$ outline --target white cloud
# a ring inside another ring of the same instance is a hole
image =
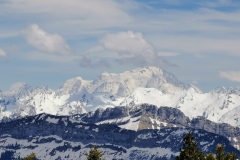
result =
[[[220,71],[219,73],[220,77],[227,79],[231,81],[240,82],[240,71]]]
[[[76,38],[81,34],[87,36],[92,33],[100,37],[106,30],[110,31],[114,27],[140,31],[146,35],[149,41],[161,50],[182,53],[222,53],[238,55],[240,54],[239,49],[240,36],[239,27],[240,19],[238,18],[240,14],[239,10],[227,11],[219,10],[215,10],[215,8],[209,7],[205,1],[193,2],[188,0],[180,3],[188,4],[195,4],[197,8],[192,10],[178,9],[166,9],[160,7],[158,13],[154,8],[153,12],[149,7],[146,13],[146,5],[141,5],[136,1],[134,6],[139,7],[135,10],[126,6],[126,5],[131,6],[130,1],[106,0],[103,1],[95,0],[88,1],[84,0],[44,0],[40,1],[24,0],[8,0],[8,3],[4,3],[0,5],[1,14],[4,16],[12,13],[17,16],[26,13],[30,19],[34,17],[37,19],[40,17],[40,22],[37,24],[44,23],[51,30],[58,30],[56,32]],[[215,0],[210,3],[225,5],[227,2],[233,4],[234,1],[224,0]],[[164,2],[155,2],[159,4]],[[168,4],[169,0],[165,0]],[[174,0],[169,1],[174,3]],[[32,17],[28,15],[34,15]]]
[[[6,56],[6,52],[2,49],[0,47],[0,57],[5,56]]]
[[[144,39],[141,33],[137,32],[138,33],[135,33],[131,31],[126,31],[128,32],[121,32],[113,34],[108,34],[103,37],[100,41],[101,44],[107,49],[118,52],[118,53],[123,54],[137,55],[146,54],[155,54],[153,47],[153,46]]]
[[[149,65],[165,67],[172,64],[169,63],[161,58],[160,58],[152,45],[144,38],[140,32],[135,33],[131,31],[126,31],[128,32],[121,32],[113,34],[108,34],[103,37],[100,41],[101,44],[108,50],[110,50],[118,53],[119,57],[116,61],[121,64],[133,64],[137,66],[149,66]]]
[[[117,27],[124,27],[131,22],[132,18],[127,12],[132,9],[127,5],[132,6],[133,0],[132,2],[125,0],[120,1],[118,0],[105,0],[101,1],[97,0],[68,0],[34,0],[36,1],[28,0],[8,0],[0,4],[0,19],[6,20],[7,23],[9,19],[14,22],[17,22],[17,25],[11,25],[11,28],[7,25],[1,26],[0,33],[0,37],[5,36],[15,36],[19,34],[19,32],[15,33],[17,31],[21,30],[23,25],[34,23],[36,23],[40,26],[44,25],[45,29],[49,31],[54,31],[57,33],[61,33],[61,35],[68,36],[74,39],[78,39],[79,35],[83,36],[94,35],[102,35],[106,28]],[[3,35],[1,31],[2,27],[4,30]]]
[[[119,53],[120,57],[129,58],[131,58],[137,56],[141,56],[145,58],[146,58],[145,61],[149,61],[149,64],[157,55],[154,50],[153,46],[149,43],[147,41],[142,35],[141,33],[137,32],[135,33],[131,31],[126,31],[128,32],[121,32],[113,34],[108,34],[103,37],[100,41],[100,42],[106,49],[114,51],[118,53]]]
[[[52,34],[48,33],[43,30],[36,24],[32,24],[23,31],[24,36],[29,44],[42,51],[47,52],[53,54],[67,55],[71,54],[71,50],[66,41],[60,35],[56,34]]]

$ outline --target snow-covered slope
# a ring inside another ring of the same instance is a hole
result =
[[[229,89],[228,91],[222,91],[218,89],[212,91],[208,93],[203,93],[198,90],[194,87],[191,87],[187,90],[182,91],[172,94],[165,94],[158,90],[154,88],[138,88],[120,104],[124,106],[129,106],[129,107],[145,103],[152,104],[158,106],[158,107],[165,106],[177,108],[183,112],[187,116],[191,119],[195,117],[202,116],[214,122],[228,123],[234,126],[240,126],[240,116],[238,111],[240,107],[240,95],[238,91]]]
[[[103,73],[95,80],[93,82],[88,88],[89,93],[96,92],[104,92],[111,93],[115,95],[124,96],[126,96],[132,93],[135,89],[139,87],[150,88],[155,88],[163,92],[164,93],[174,93],[182,90],[187,89],[191,86],[186,84],[185,84],[177,80],[174,75],[158,68],[154,67],[149,67],[145,68],[138,68],[134,70],[118,74],[108,73]]]
[[[90,85],[91,81],[88,81],[84,80],[80,77],[75,77],[77,78],[70,79],[65,82],[56,92],[61,95],[69,94],[80,93],[78,92],[83,92],[88,85]]]

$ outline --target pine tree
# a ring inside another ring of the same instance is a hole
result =
[[[220,144],[216,146],[216,153],[215,157],[213,153],[209,153],[209,154],[205,156],[205,154],[197,148],[197,144],[194,139],[194,137],[191,133],[187,133],[189,134],[186,134],[183,140],[183,148],[180,148],[180,155],[178,156],[176,156],[176,160],[237,160],[237,157],[235,153],[229,153],[229,151],[226,155],[224,152],[224,146]]]
[[[31,153],[31,154],[27,156],[24,158],[22,159],[25,160],[37,160],[36,155],[35,153]]]
[[[206,160],[216,160],[213,153],[211,153],[209,154],[206,155]]]
[[[176,160],[205,160],[205,156],[203,152],[202,152],[197,148],[197,144],[194,139],[195,139],[193,135],[190,132],[186,134],[183,140],[183,148],[180,149],[180,155],[176,157]]]
[[[224,146],[222,145],[217,145],[216,150],[216,160],[224,160]]]
[[[236,160],[237,158],[236,154],[234,153],[230,154],[232,155],[231,158],[231,160]]]
[[[87,158],[87,160],[104,160],[104,158],[102,158],[104,154],[103,153],[103,152],[97,149],[97,145],[95,145],[94,144],[93,149],[90,150],[89,153],[85,153],[85,155]]]
[[[235,153],[229,153],[229,152],[226,154],[224,154],[224,148],[226,148],[222,145],[217,145],[216,150],[216,160],[236,160],[237,158]]]
[[[224,158],[224,160],[232,160],[232,154],[229,153],[228,152]]]

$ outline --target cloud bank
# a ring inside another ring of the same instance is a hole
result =
[[[52,34],[48,33],[40,28],[37,24],[33,24],[29,26],[23,31],[23,34],[28,43],[38,49],[38,50],[46,52],[52,54],[64,55],[68,55],[71,54],[71,49],[67,43],[64,38],[57,34]]]
[[[115,52],[119,54],[119,58],[115,60],[120,64],[132,64],[136,66],[156,66],[161,67],[174,66],[174,65],[162,59],[155,50],[152,44],[149,43],[143,36],[140,32],[126,31],[128,32],[121,32],[112,34],[108,34],[103,37],[100,41],[100,42],[105,49]]]
[[[219,73],[220,77],[227,79],[231,81],[240,82],[240,71],[226,71],[228,72],[224,71],[220,71]]]

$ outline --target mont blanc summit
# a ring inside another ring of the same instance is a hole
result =
[[[176,108],[180,110],[191,119],[201,116],[214,122],[228,123],[233,126],[240,126],[240,116],[236,114],[239,109],[240,103],[240,88],[226,88],[222,87],[214,89],[208,93],[204,93],[194,85],[181,83],[174,75],[164,70],[154,67],[147,67],[145,68],[139,68],[118,74],[105,72],[101,74],[95,79],[90,81],[84,80],[80,77],[67,80],[58,90],[53,90],[47,87],[36,87],[30,86],[24,83],[18,83],[13,85],[9,91],[1,91],[1,102],[0,100],[1,109],[0,118],[7,117],[19,117],[43,113],[47,113],[57,115],[71,115],[83,113],[96,110],[98,108],[110,108],[118,106],[122,106],[133,107],[142,104],[148,104],[155,105],[158,107],[163,107],[161,106]]]

